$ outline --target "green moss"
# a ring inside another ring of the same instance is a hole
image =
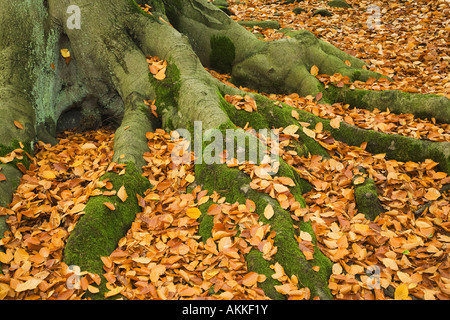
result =
[[[199,209],[202,213],[202,214],[198,221],[200,222],[198,234],[202,237],[202,242],[206,243],[207,239],[212,237],[212,230],[214,226],[214,216],[209,215],[208,216],[207,211],[209,208],[214,202],[210,199],[209,201],[199,207]]]
[[[31,156],[33,155],[33,151],[31,146],[31,142],[22,142],[22,143],[24,147],[23,149],[20,145],[21,141],[20,143],[18,140],[13,140],[9,146],[4,145],[0,143],[0,157],[4,157],[13,151],[17,149],[21,149],[25,152],[22,153],[23,157],[23,159],[15,159],[7,164],[14,167],[16,167],[17,163],[21,163],[27,168],[29,168],[30,163],[30,159],[29,158],[26,154],[27,153]]]
[[[342,8],[351,8],[351,5],[350,5],[346,2],[342,0],[332,0],[327,3],[327,5],[331,7]]]
[[[119,240],[124,236],[134,220],[136,215],[140,210],[137,200],[136,194],[141,194],[151,186],[147,179],[141,176],[138,172],[133,163],[129,162],[126,167],[126,172],[123,176],[113,173],[108,173],[103,176],[102,180],[108,179],[113,185],[113,189],[117,190],[124,185],[128,196],[127,200],[123,202],[116,196],[96,196],[89,199],[86,205],[85,214],[80,220],[71,234],[68,238],[64,252],[64,261],[69,265],[75,265],[92,273],[103,274],[103,264],[99,257],[105,256],[109,256],[116,247]],[[116,210],[112,211],[103,204],[108,201],[115,206]],[[97,298],[102,298],[102,292],[94,297]]]
[[[253,249],[246,255],[246,260],[248,269],[258,273],[266,276],[266,280],[258,285],[265,293],[269,297],[274,300],[283,300],[287,298],[277,291],[274,286],[281,285],[281,283],[277,280],[272,278],[273,273],[274,275],[274,270],[270,268],[271,262],[264,259],[262,254],[259,250]]]
[[[210,40],[211,51],[210,58],[210,63],[211,67],[222,73],[231,73],[233,64],[236,56],[235,47],[231,39],[225,36],[212,36]]]
[[[355,186],[354,190],[355,196],[355,200],[358,212],[362,213],[370,220],[374,220],[377,216],[383,212],[383,209],[380,202],[379,202],[377,189],[374,180],[366,178],[364,182]]]

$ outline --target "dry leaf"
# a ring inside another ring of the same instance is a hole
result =
[[[316,76],[318,75],[319,69],[317,66],[314,65],[312,66],[310,71],[311,75]]]
[[[440,192],[437,189],[433,188],[429,188],[424,196],[426,199],[431,201],[436,200],[441,196]]]
[[[17,128],[22,130],[23,128],[24,130],[24,126],[18,121],[14,120],[14,124]]]
[[[395,296],[395,300],[407,300],[408,298],[409,291],[407,285],[403,284],[401,284],[395,289],[394,298]]]
[[[106,203],[103,203],[106,207],[112,211],[114,211],[116,209],[114,205],[113,204],[109,202],[104,202]]]
[[[267,219],[271,219],[274,214],[274,212],[273,207],[269,204],[265,207],[264,212],[264,217]]]
[[[121,186],[118,191],[117,194],[117,195],[122,202],[125,202],[126,201],[128,197],[127,193],[125,189],[125,186]]]
[[[200,210],[197,208],[188,208],[186,212],[186,215],[191,218],[194,219],[198,219],[201,215],[202,214]]]

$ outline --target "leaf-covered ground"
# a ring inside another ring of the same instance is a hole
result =
[[[267,299],[257,284],[266,280],[265,276],[247,271],[244,255],[254,246],[268,259],[277,251],[272,242],[276,234],[269,227],[258,222],[253,202],[229,204],[216,192],[210,197],[199,187],[186,191],[187,186],[196,181],[192,165],[174,166],[169,155],[178,139],[161,130],[147,134],[149,150],[145,155],[144,174],[155,187],[138,199],[142,209],[131,228],[110,257],[102,257],[105,278],[84,271],[76,278],[77,270],[61,262],[66,239],[81,216],[88,199],[102,193],[111,194],[116,191],[98,191],[103,187],[113,190],[107,181],[98,180],[107,171],[123,172],[124,166],[112,163],[114,132],[103,129],[98,131],[81,133],[67,132],[59,137],[60,143],[53,147],[39,142],[31,167],[27,170],[9,208],[0,212],[9,215],[8,221],[11,231],[5,233],[2,243],[4,250],[0,255],[3,273],[0,277],[0,299],[84,299],[87,292],[97,292],[99,281],[107,281],[108,297],[135,299],[178,299],[182,298],[227,299]],[[449,222],[449,192],[440,192],[443,185],[450,183],[450,177],[436,169],[437,163],[430,160],[420,163],[387,160],[383,154],[371,154],[365,151],[365,146],[351,147],[335,140],[319,125],[313,128],[300,122],[299,127],[322,144],[331,154],[327,161],[318,156],[300,157],[291,151],[282,151],[283,158],[314,186],[313,190],[305,195],[308,207],[300,208],[287,188],[292,182],[289,178],[267,176],[255,166],[244,164],[237,166],[253,178],[251,187],[266,192],[292,213],[292,219],[311,220],[321,249],[334,263],[329,288],[336,299],[450,299]],[[395,78],[395,83],[369,81],[353,85],[378,90],[389,88],[449,95],[448,65],[449,61],[448,30],[449,13],[444,1],[409,1],[401,2],[379,1],[381,27],[373,30],[367,27],[369,1],[347,1],[353,8],[332,8],[323,1],[307,0],[285,6],[276,1],[248,1],[237,4],[231,1],[230,10],[241,20],[278,20],[282,27],[306,28],[340,48],[368,62],[370,68]],[[354,109],[342,104],[322,105],[314,98],[295,95],[267,95],[322,117],[333,119],[332,126],[347,122],[363,128],[406,135],[419,139],[450,141],[449,124],[436,124],[433,119],[416,119],[412,115]],[[353,178],[362,172],[376,182],[384,212],[372,223],[355,209]],[[274,264],[274,276],[283,284],[276,289],[291,299],[310,299],[309,289],[299,288],[296,277],[288,277],[280,265]],[[212,237],[204,242],[198,234],[199,206],[211,200],[215,202],[204,213],[215,216]],[[279,128],[281,150],[296,139],[296,128]],[[254,113],[258,108],[249,98],[225,97],[237,107]],[[300,231],[297,241],[305,256],[311,256],[311,235]],[[276,30],[254,28],[268,40],[284,37]],[[27,156],[22,149],[18,149],[0,161],[7,162]],[[322,7],[334,14],[330,17],[313,16],[313,11]],[[160,78],[165,78],[161,67],[151,71]],[[263,213],[268,220],[274,212],[268,206]],[[119,190],[121,200],[134,195]],[[226,82],[230,76],[210,72]],[[297,6],[306,9],[298,15],[292,11]],[[346,81],[339,75],[334,75],[333,82]],[[149,103],[149,110],[157,114],[153,104]],[[156,59],[149,59],[149,64],[160,63]],[[430,203],[424,212],[417,211]],[[321,81],[332,81],[323,75]]]

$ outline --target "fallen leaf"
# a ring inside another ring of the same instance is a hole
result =
[[[118,191],[117,194],[117,195],[122,202],[125,202],[126,201],[128,197],[127,193],[125,189],[125,186],[121,186]]]
[[[431,201],[436,200],[441,196],[440,192],[437,189],[433,188],[429,188],[424,196],[426,199]]]
[[[14,119],[14,124],[17,128],[22,130],[23,128],[24,130],[24,127],[19,121],[15,120]]]
[[[335,129],[339,129],[340,128],[340,124],[341,122],[338,118],[334,118],[330,120],[330,126]]]
[[[103,204],[112,211],[114,211],[116,209],[114,205],[113,204],[109,202],[107,202],[103,203]]]
[[[186,215],[191,218],[194,219],[198,219],[201,215],[202,214],[200,210],[197,208],[188,208],[186,212]]]
[[[408,298],[409,291],[407,285],[405,284],[400,284],[395,290],[394,296],[395,300],[407,300]]]
[[[274,214],[274,212],[273,207],[269,204],[265,207],[264,212],[264,217],[267,219],[271,219]]]

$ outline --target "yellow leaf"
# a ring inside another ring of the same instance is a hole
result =
[[[188,208],[186,212],[186,215],[191,218],[194,219],[198,219],[201,215],[201,211],[197,208]]]
[[[297,131],[299,127],[296,125],[289,125],[288,127],[284,128],[282,132],[287,135],[294,135]]]
[[[33,278],[31,279],[18,285],[15,289],[16,292],[20,292],[34,289],[44,280]]]
[[[394,296],[395,300],[407,300],[408,298],[409,291],[407,285],[403,284],[401,284],[396,288]]]
[[[318,75],[319,69],[317,66],[313,65],[311,68],[310,73],[314,76]]]
[[[125,202],[127,200],[128,196],[125,189],[125,186],[123,186],[118,190],[117,195],[122,202]]]
[[[48,180],[55,179],[56,177],[56,175],[51,171],[45,171],[41,173],[41,177]]]
[[[187,179],[185,180],[189,183],[193,183],[195,180],[195,176],[194,176],[190,174],[188,174],[185,179]]]
[[[61,49],[60,52],[61,50],[61,54],[63,58],[67,58],[71,57],[70,51],[67,49]]]
[[[3,300],[7,295],[9,291],[9,287],[8,285],[4,283],[0,283],[0,300]]]
[[[109,291],[110,292],[105,293],[105,298],[111,297],[120,293],[124,288],[125,287],[116,287]]]
[[[300,238],[305,241],[310,241],[310,242],[312,241],[312,237],[310,233],[302,231],[300,231]]]
[[[305,127],[303,127],[303,132],[308,136],[312,138],[315,138],[315,134],[316,135],[314,131],[309,129]]]

